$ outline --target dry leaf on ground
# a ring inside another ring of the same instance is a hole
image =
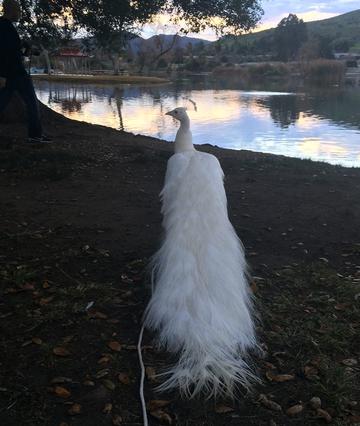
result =
[[[54,390],[54,394],[62,398],[67,398],[71,396],[71,392],[67,389],[61,386],[55,386]]]
[[[68,411],[68,414],[71,415],[79,415],[81,413],[82,409],[81,405],[77,403],[74,403],[70,408]]]
[[[282,407],[277,403],[267,398],[267,396],[263,394],[260,394],[259,401],[263,406],[274,411],[278,411],[278,412],[282,411]]]
[[[287,415],[292,416],[296,415],[302,412],[304,407],[303,406],[302,404],[297,404],[287,409],[286,412]]]
[[[108,343],[108,347],[114,351],[119,352],[121,351],[121,344],[119,342],[115,341],[111,341]]]
[[[118,373],[118,378],[119,382],[121,382],[123,384],[128,385],[130,383],[130,379],[128,374],[123,372],[119,372],[121,373]]]
[[[160,408],[162,408],[170,404],[172,402],[169,400],[150,400],[147,405],[147,409],[150,411],[154,411]]]
[[[271,381],[275,382],[280,383],[293,380],[295,379],[295,375],[289,374],[274,374],[273,371],[269,370],[265,374],[268,380]]]
[[[111,403],[106,403],[108,404],[105,404],[103,411],[104,414],[108,414],[111,413],[113,407]]]
[[[162,423],[169,425],[173,424],[172,423],[172,419],[169,414],[164,411],[159,409],[159,410],[152,411],[151,410],[150,415],[158,420]]]
[[[215,413],[219,414],[223,414],[231,412],[235,411],[234,410],[233,408],[228,406],[223,405],[219,405],[215,407]]]
[[[331,423],[332,422],[332,418],[330,414],[325,410],[320,408],[319,407],[316,411],[317,416],[323,418],[327,423]]]
[[[146,377],[151,381],[155,381],[156,379],[156,372],[154,368],[152,367],[146,367]]]
[[[56,347],[53,349],[53,353],[58,356],[65,357],[70,356],[70,354],[69,350],[64,347]]]

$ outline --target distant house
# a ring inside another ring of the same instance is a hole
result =
[[[89,72],[89,55],[85,53],[78,48],[74,47],[68,48],[60,48],[53,56],[53,58],[55,69],[64,73],[74,73],[78,74],[85,73],[85,74]]]

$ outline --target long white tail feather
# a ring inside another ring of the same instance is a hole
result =
[[[161,193],[163,221],[165,236],[161,247],[152,260],[154,275],[154,285],[153,294],[145,314],[145,326],[157,332],[158,343],[169,351],[178,355],[178,362],[164,374],[166,380],[160,385],[159,390],[177,388],[189,397],[203,391],[210,395],[222,393],[232,394],[237,383],[246,387],[256,378],[246,361],[247,350],[256,346],[256,340],[252,315],[252,299],[246,276],[246,264],[242,244],[228,218],[226,196],[223,183],[223,171],[215,156],[196,151],[188,151],[173,155],[168,163],[164,187]]]

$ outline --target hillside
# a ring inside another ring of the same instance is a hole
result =
[[[339,39],[347,39],[352,47],[360,43],[360,9],[331,18],[315,21],[306,22],[310,38],[312,36],[328,38],[332,40]],[[271,37],[275,29],[273,28],[266,30],[243,35],[236,37],[231,36],[229,37],[225,37],[221,40],[226,44],[230,40],[247,44],[257,42],[263,39],[267,39]]]
[[[164,50],[171,46],[172,43],[174,43],[173,49],[179,48],[186,49],[190,43],[193,47],[201,43],[205,45],[212,43],[208,40],[201,39],[184,36],[177,36],[175,42],[173,41],[174,35],[168,35],[162,34],[158,36],[153,36],[147,39],[140,37],[136,37],[129,41],[129,45],[135,53],[142,49],[146,50],[149,49],[157,50],[159,40],[162,45]]]

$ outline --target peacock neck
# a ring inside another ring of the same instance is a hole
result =
[[[187,151],[193,151],[194,147],[192,141],[192,134],[190,130],[190,121],[188,117],[185,118],[187,119],[182,120],[180,126],[180,127],[177,132],[175,140],[175,153],[177,153]]]

